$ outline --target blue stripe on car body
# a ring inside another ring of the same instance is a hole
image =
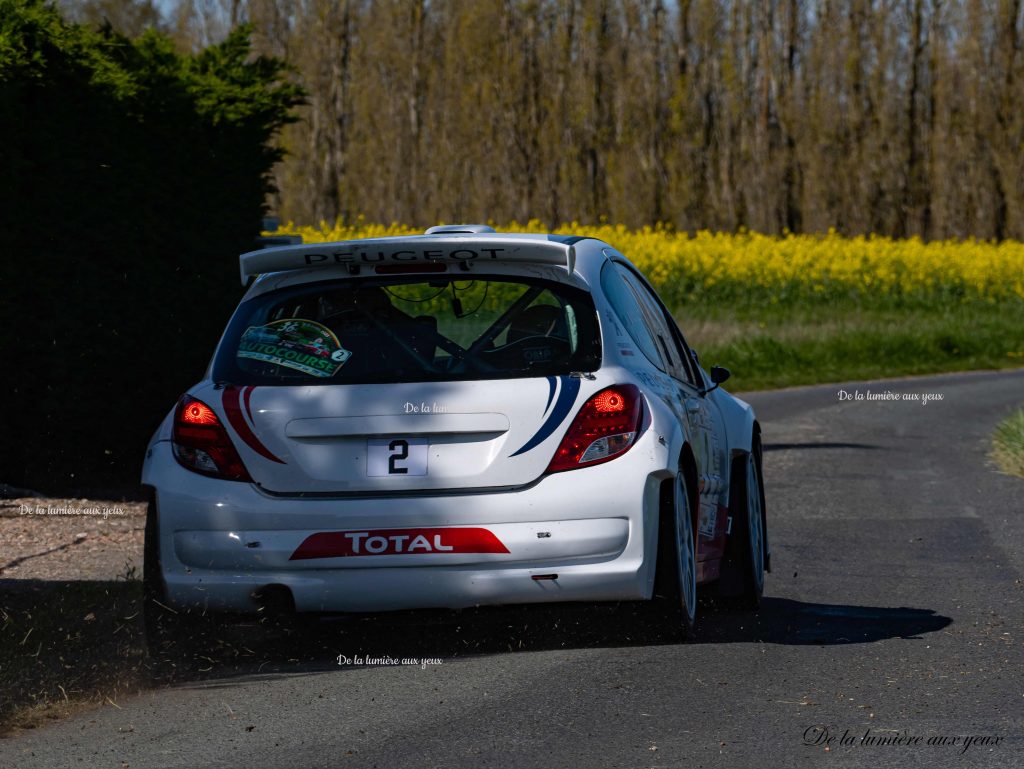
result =
[[[579,379],[571,376],[563,376],[559,378],[561,385],[555,404],[550,414],[538,431],[530,440],[510,456],[516,456],[530,450],[540,444],[549,437],[564,420],[574,404],[579,391],[581,383]]]
[[[546,415],[550,407],[555,394],[557,384],[557,380],[553,375],[546,378],[549,385],[549,395],[543,413]]]

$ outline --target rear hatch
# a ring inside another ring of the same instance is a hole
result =
[[[254,481],[269,491],[286,494],[387,492],[392,493],[520,486],[542,475],[576,405],[594,388],[573,373],[596,370],[600,364],[600,336],[592,298],[587,291],[550,280],[502,275],[438,274],[338,278],[266,292],[242,303],[231,322],[216,356],[211,389],[193,393],[220,413]]]

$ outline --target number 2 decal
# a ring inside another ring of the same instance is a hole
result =
[[[409,445],[407,441],[401,439],[391,440],[388,446],[389,452],[393,452],[389,455],[388,466],[388,470],[389,474],[408,474],[409,471],[407,467],[399,467],[396,462],[407,459],[409,455]]]
[[[400,438],[389,436],[380,438],[369,438],[367,442],[367,476],[372,477],[390,477],[400,484],[398,477],[405,478],[427,475],[427,469],[429,449],[429,440],[425,437]]]

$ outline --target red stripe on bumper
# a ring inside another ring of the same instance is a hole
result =
[[[481,528],[447,528],[427,528],[321,532],[308,536],[292,554],[289,560],[361,556],[436,553],[508,553],[508,549],[491,531]]]

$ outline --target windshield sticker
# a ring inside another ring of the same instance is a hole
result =
[[[313,321],[298,319],[286,319],[271,322],[266,325],[249,327],[240,340],[237,357],[257,360],[291,368],[316,377],[331,377],[353,354],[342,347],[335,334],[326,327]]]

